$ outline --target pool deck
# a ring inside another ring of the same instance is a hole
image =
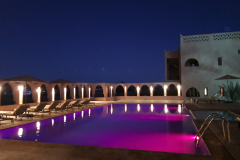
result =
[[[61,160],[70,159],[91,160],[95,159],[110,160],[120,159],[127,160],[142,160],[149,159],[153,160],[158,159],[180,159],[188,160],[193,159],[197,160],[204,159],[208,160],[217,159],[225,159],[229,160],[234,159],[240,159],[239,151],[240,143],[240,128],[237,127],[237,123],[233,122],[230,123],[230,127],[232,142],[228,143],[222,136],[221,123],[215,121],[206,132],[203,137],[204,140],[210,152],[211,156],[195,155],[186,154],[170,153],[150,151],[124,149],[112,148],[100,147],[86,146],[74,145],[58,144],[38,142],[20,141],[14,140],[10,140],[0,139],[0,160],[9,159],[25,159],[23,160],[32,159],[44,159]],[[52,113],[51,115],[47,114],[43,116],[37,116],[32,120],[27,120],[26,118],[21,121],[15,121],[13,124],[9,121],[3,121],[0,129],[3,129],[33,122],[45,119],[47,119],[63,115],[80,111],[83,109],[77,109],[71,110],[62,112]],[[190,101],[186,103],[186,107],[190,110],[212,111],[216,110],[220,111],[223,110],[236,109],[240,108],[239,104],[233,104],[224,105],[206,103],[202,104],[191,104]],[[130,103],[126,101],[109,102],[97,102],[95,107],[101,106],[105,104],[114,103]],[[177,101],[172,102],[152,101],[143,101],[146,103],[180,103]],[[199,128],[202,122],[198,120],[194,120],[195,125]],[[144,103],[141,101],[135,101],[131,103]]]

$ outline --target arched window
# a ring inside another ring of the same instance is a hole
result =
[[[48,94],[47,96],[47,90],[44,84],[41,86],[41,102],[48,101],[48,96],[47,98]]]
[[[75,88],[75,91],[76,99],[81,97],[79,95],[79,90],[77,85]]]
[[[65,87],[67,88],[67,92],[66,99],[71,99],[70,90],[69,86]]]
[[[99,86],[96,86],[95,91],[95,97],[104,97],[103,90],[102,86],[101,85],[97,85]]]
[[[196,88],[192,87],[188,89],[186,93],[186,97],[200,97],[200,93],[199,92]]]
[[[195,59],[188,59],[185,64],[186,67],[192,67],[199,66],[199,64],[197,60]]]
[[[58,86],[57,84],[54,88],[55,92],[55,100],[60,100],[60,91]]]
[[[23,99],[23,103],[33,103],[32,94],[31,87],[27,84],[25,85],[24,86]]]
[[[155,86],[153,92],[153,96],[164,96],[164,91],[162,86],[158,84],[158,85]]]
[[[150,91],[148,86],[147,85],[143,85],[141,88],[140,92],[140,96],[150,96]]]
[[[13,97],[13,92],[11,86],[7,83],[5,83],[1,88],[1,105],[9,105],[14,104]]]
[[[120,85],[116,88],[116,92],[115,96],[124,96],[124,88]]]
[[[167,96],[178,96],[178,92],[176,86],[172,84],[168,86],[167,91]]]
[[[136,87],[133,85],[132,85],[128,88],[127,92],[127,96],[137,96],[137,94]]]

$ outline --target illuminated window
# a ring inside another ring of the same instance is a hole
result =
[[[207,96],[208,94],[208,90],[207,86],[204,90],[204,95]]]
[[[220,91],[221,95],[224,95],[224,88],[222,87],[221,86]]]
[[[218,65],[222,65],[222,57],[218,57]]]

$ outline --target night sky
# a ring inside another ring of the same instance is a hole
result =
[[[29,0],[0,0],[0,78],[8,78],[27,74],[46,81],[50,81],[62,78],[76,82],[89,82],[93,83],[98,82],[119,83],[123,81],[127,83],[134,82],[161,82],[165,81],[165,77],[164,50],[178,50],[180,46],[180,34],[185,35],[191,35],[224,32],[226,27],[230,27],[230,31],[240,31],[240,0],[185,0],[183,1],[139,0]]]

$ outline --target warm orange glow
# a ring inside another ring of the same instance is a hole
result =
[[[23,86],[20,86],[18,87],[19,91],[19,104],[23,104]]]
[[[64,100],[66,100],[66,96],[67,92],[66,86],[64,89]]]
[[[177,85],[178,92],[178,96],[181,96],[181,91],[180,93],[181,86],[179,85]]]
[[[113,86],[109,87],[111,88],[111,98],[112,96],[112,92],[113,94],[112,89],[113,91]]]
[[[167,90],[168,86],[166,85],[164,85],[164,96],[167,96]]]
[[[73,89],[74,95],[74,99],[76,99],[76,88],[74,86],[74,91]]]
[[[137,96],[141,95],[139,94],[140,88],[138,85],[137,90]]]
[[[89,99],[91,96],[91,88],[89,86]]]
[[[56,100],[55,99],[55,90],[56,89],[52,88],[52,101]]]
[[[41,90],[39,86],[37,90],[38,98],[37,102],[40,103],[41,99],[40,95],[41,97]]]
[[[82,98],[84,98],[84,88],[82,86]]]
[[[150,90],[150,95],[153,96],[153,87],[151,85]]]

